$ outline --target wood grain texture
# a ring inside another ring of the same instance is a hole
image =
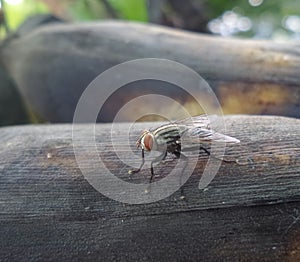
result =
[[[219,100],[224,111],[228,114],[267,114],[299,117],[300,75],[299,43],[278,43],[271,41],[264,41],[217,37],[171,29],[166,27],[128,22],[116,21],[106,21],[94,23],[60,24],[44,26],[31,31],[21,30],[21,34],[14,35],[2,44],[0,48],[0,59],[7,71],[17,83],[19,90],[32,110],[43,119],[52,122],[72,122],[73,114],[80,96],[92,80],[107,69],[130,60],[146,58],[156,58],[172,60],[187,66],[197,72],[209,83]],[[188,108],[195,107],[195,101],[180,89],[167,83],[150,81],[134,82],[115,93],[104,107],[100,122],[112,122],[117,111],[131,99],[146,94],[158,93],[175,99]],[[160,68],[155,62],[152,68],[146,70],[153,71],[158,68],[163,72],[174,72],[174,78],[181,74],[169,68]],[[138,112],[123,116],[123,121],[132,121]],[[112,87],[108,85],[102,87],[103,94]],[[210,101],[211,107],[215,106],[214,101]],[[200,114],[199,107],[197,112],[190,112],[194,114]]]
[[[154,261],[160,260],[171,261],[201,260],[210,261],[222,260],[235,261],[299,261],[300,227],[300,120],[280,117],[238,116],[227,116],[226,120],[228,134],[241,140],[240,145],[227,147],[225,157],[236,158],[240,164],[229,164],[223,163],[217,175],[205,190],[199,190],[198,185],[207,157],[201,154],[196,168],[185,186],[186,201],[179,200],[180,193],[176,192],[167,198],[155,203],[136,205],[123,204],[107,198],[94,189],[83,176],[75,160],[72,142],[72,125],[48,125],[0,128],[0,256],[2,260],[52,260],[63,259],[123,261],[141,260]],[[97,124],[96,129],[96,141],[102,159],[113,173],[125,180],[135,183],[147,183],[150,173],[148,168],[130,179],[127,173],[128,167],[116,155],[111,144],[111,124]],[[124,130],[128,130],[129,123],[115,125],[113,130],[117,135],[119,144],[125,151],[119,153],[126,155],[125,147],[121,146],[128,136]],[[174,160],[170,157],[155,167],[155,173],[163,175],[174,166]],[[130,134],[130,140],[133,145],[141,130],[155,124],[151,123],[141,123],[135,125]],[[92,126],[83,124],[81,127],[84,140],[85,129]],[[141,162],[140,153],[136,151],[136,162]],[[97,170],[104,175],[104,170]]]

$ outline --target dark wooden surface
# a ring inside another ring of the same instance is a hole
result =
[[[223,164],[215,178],[205,190],[198,190],[198,184],[206,159],[205,155],[200,157],[198,165],[185,186],[186,201],[179,200],[180,193],[176,192],[168,198],[150,204],[132,205],[120,203],[110,199],[97,192],[85,179],[76,163],[72,143],[72,125],[47,125],[0,128],[0,260],[63,260],[151,261],[299,261],[300,255],[300,120],[290,118],[249,116],[232,116],[226,118],[228,134],[240,139],[242,143],[227,148],[225,157],[237,159],[239,164]],[[111,124],[98,124],[96,128],[96,143],[101,145],[100,154],[103,159],[107,158],[108,167],[112,172],[129,181],[126,167],[114,154],[110,140]],[[141,130],[155,124],[141,123],[135,126],[130,136],[133,145]],[[171,157],[156,167],[156,173],[167,172],[174,164]],[[134,176],[132,182],[147,183],[151,171],[143,170],[141,174]],[[130,125],[125,123],[116,126],[120,144],[126,139],[124,130]],[[91,126],[82,125],[83,140],[86,128]],[[136,161],[140,162],[140,155],[137,150]]]

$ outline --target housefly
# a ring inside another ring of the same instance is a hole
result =
[[[203,150],[208,155],[210,155],[210,151],[206,148],[213,142],[219,142],[233,144],[241,142],[238,139],[213,131],[210,126],[210,121],[206,115],[201,115],[165,124],[163,125],[151,130],[144,130],[136,142],[137,148],[141,147],[142,155],[142,162],[139,168],[128,172],[130,174],[139,173],[145,162],[145,151],[157,151],[162,153],[151,162],[151,171],[150,184],[152,181],[154,174],[153,164],[164,160],[168,153],[175,155],[176,158],[182,158],[186,162],[184,169],[186,168],[188,158],[183,153],[184,151]],[[220,159],[221,161],[228,162],[234,162],[232,161],[228,161]]]

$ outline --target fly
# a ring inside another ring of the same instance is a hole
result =
[[[136,143],[137,148],[141,147],[142,153],[142,162],[139,168],[134,170],[130,170],[129,174],[139,173],[145,162],[145,151],[157,151],[163,153],[151,162],[151,175],[149,183],[153,182],[154,172],[153,164],[164,160],[168,153],[175,155],[176,158],[182,158],[186,163],[183,170],[186,168],[188,158],[182,153],[183,151],[202,150],[208,155],[210,156],[210,151],[208,151],[205,145],[209,145],[213,142],[220,142],[232,144],[241,142],[236,138],[219,133],[211,130],[209,120],[206,115],[200,115],[163,125],[152,130],[144,130]],[[228,162],[234,162],[230,161],[220,159],[221,161]],[[182,143],[182,137],[183,139],[185,143]]]

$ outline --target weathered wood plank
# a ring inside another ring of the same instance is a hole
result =
[[[0,58],[6,69],[16,82],[28,105],[45,120],[52,122],[72,122],[74,111],[79,98],[90,82],[101,73],[111,67],[130,60],[144,58],[160,58],[172,60],[184,64],[197,72],[210,84],[217,96],[225,113],[272,114],[299,117],[299,73],[300,69],[299,48],[299,43],[276,43],[272,41],[263,41],[240,39],[231,39],[192,33],[159,26],[125,22],[108,21],[99,23],[63,24],[45,26],[24,34],[18,34],[3,43],[0,49]],[[189,109],[195,106],[191,97],[181,91],[178,87],[166,83],[150,81],[132,83],[128,86],[114,95],[103,109],[100,121],[106,121],[111,122],[121,106],[137,96],[141,96],[145,93],[160,93],[179,101]],[[139,112],[133,112],[123,117],[123,121],[134,121]],[[200,114],[199,108],[192,114]],[[169,68],[161,68],[164,73]],[[102,87],[109,90],[110,86]],[[155,62],[152,67],[157,68]],[[215,103],[211,102],[212,108]]]
[[[167,198],[155,203],[138,205],[123,204],[110,199],[97,192],[85,179],[77,166],[72,145],[72,129],[70,125],[50,125],[0,128],[0,233],[1,259],[71,259],[144,260],[230,260],[299,261],[300,221],[300,120],[280,117],[234,116],[226,118],[228,134],[241,140],[241,145],[227,148],[226,157],[239,159],[239,164],[227,164],[223,163],[216,177],[205,190],[198,190],[199,179],[206,161],[206,156],[201,156],[193,174],[184,187],[186,196],[185,202],[179,199],[180,193],[176,192]],[[101,124],[96,127],[96,141],[102,157],[116,175],[130,182],[147,183],[150,173],[147,168],[130,180],[127,173],[128,168],[118,159],[112,149],[110,124]],[[156,172],[162,176],[175,164],[169,157],[166,161],[156,166]],[[114,131],[118,134],[120,145],[126,138],[125,131],[130,124],[125,123],[116,125]],[[129,139],[133,144],[140,131],[154,123],[139,123],[133,129]],[[91,125],[81,125],[83,135]],[[137,152],[136,161],[140,162],[140,157]],[[104,170],[97,170],[104,175]]]

